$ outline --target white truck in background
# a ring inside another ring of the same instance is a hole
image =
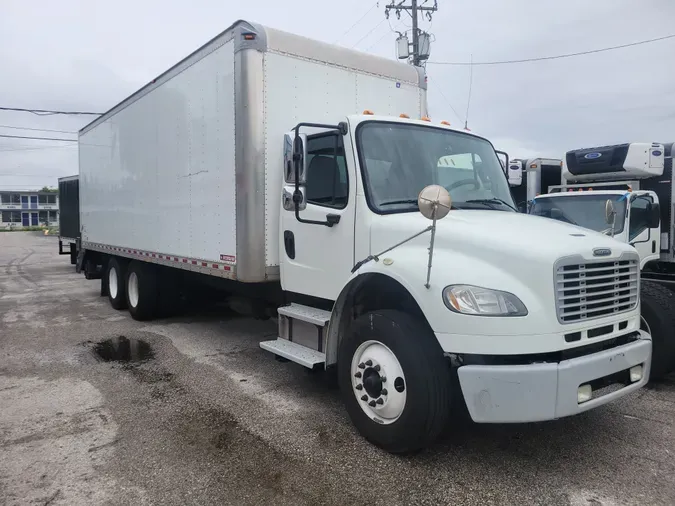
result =
[[[262,317],[278,314],[279,339],[259,343],[263,349],[309,368],[335,368],[348,414],[362,436],[391,452],[413,452],[431,443],[463,402],[474,421],[483,423],[544,421],[577,414],[637,390],[648,381],[652,338],[641,328],[638,296],[612,292],[601,312],[591,317],[567,303],[583,272],[609,260],[627,268],[625,282],[636,292],[638,256],[632,247],[602,235],[579,234],[579,228],[515,212],[505,173],[491,143],[480,136],[426,119],[426,80],[422,69],[240,21],[79,132],[82,246],[77,265],[88,278],[102,278],[101,287],[115,309],[128,309],[134,319],[149,319],[176,303],[176,295],[185,285],[217,287],[237,309]]]
[[[539,158],[532,159],[514,159],[509,161],[508,168],[508,177],[512,195],[518,210],[525,213],[533,199],[538,195],[546,192],[548,187],[552,185],[559,185],[562,180],[562,173],[563,161],[559,159]]]
[[[673,143],[632,143],[572,150],[566,153],[562,174],[563,184],[553,185],[544,190],[549,192],[532,199],[529,213],[552,218],[603,233],[634,247],[640,258],[642,328],[649,332],[653,340],[652,378],[658,379],[675,369],[675,252],[673,238],[675,227],[673,212],[672,151]],[[588,312],[592,310],[593,301],[602,298],[602,288],[592,289],[588,280],[584,301]],[[593,289],[599,295],[592,295]]]

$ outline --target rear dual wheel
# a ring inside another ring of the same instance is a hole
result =
[[[131,315],[135,320],[143,321],[152,319],[156,315],[158,298],[156,269],[154,265],[136,261],[132,261],[127,269],[125,285],[126,285],[126,299],[128,308]]]
[[[107,264],[107,269],[105,275],[109,300],[112,307],[117,310],[121,310],[127,308],[126,291],[126,272],[127,262],[115,257],[111,257]]]

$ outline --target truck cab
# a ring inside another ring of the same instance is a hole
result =
[[[639,260],[633,248],[604,235],[580,233],[579,227],[551,223],[517,211],[509,190],[507,174],[490,141],[475,134],[428,121],[381,116],[365,111],[332,125],[302,123],[286,135],[280,225],[281,286],[285,291],[314,298],[279,308],[279,339],[261,342],[262,348],[308,367],[335,367],[352,421],[377,444],[390,437],[392,452],[398,444],[410,444],[399,421],[413,408],[421,418],[413,423],[437,423],[417,397],[436,399],[449,408],[451,399],[465,403],[472,420],[488,424],[548,420],[585,411],[643,386],[648,376],[651,347],[649,334],[641,329],[637,291]],[[619,283],[590,310],[578,300],[579,285],[586,270],[596,270],[595,281]],[[430,225],[424,195],[436,193],[435,207],[445,209]],[[445,391],[450,375],[456,374],[458,388]],[[621,388],[603,396],[603,387],[620,383]],[[607,262],[620,266],[620,272],[605,267]]]
[[[625,189],[609,189],[591,183],[552,188],[553,193],[538,196],[531,203],[530,214],[551,218],[608,235],[619,241],[629,244],[636,249],[640,257],[640,268],[643,269],[647,264],[660,258],[661,230],[659,201],[655,192],[648,190],[632,190],[631,184],[614,186],[625,186]],[[607,202],[611,202],[614,212],[612,222],[608,223],[605,212]]]
[[[652,336],[654,349],[651,376],[656,379],[675,369],[675,309],[672,291],[675,286],[673,255],[671,250],[672,224],[671,212],[672,192],[672,144],[650,143],[630,143],[615,145],[580,149],[567,152],[563,169],[564,184],[549,186],[547,194],[539,195],[533,200],[529,209],[529,214],[550,218],[607,235],[634,248],[640,258],[642,323],[641,327],[648,330]],[[660,201],[659,195],[667,201],[663,205]]]

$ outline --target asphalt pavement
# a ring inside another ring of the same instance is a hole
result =
[[[450,425],[440,442],[416,456],[396,457],[373,447],[357,434],[343,409],[339,392],[331,381],[292,363],[281,363],[259,348],[258,342],[276,336],[274,322],[247,319],[223,310],[202,311],[148,323],[134,322],[126,311],[115,311],[99,293],[99,284],[75,273],[68,256],[58,256],[57,238],[33,233],[0,233],[0,505],[180,504],[371,505],[426,504],[675,505],[675,376],[612,404],[572,418],[537,424],[484,426],[461,421]]]

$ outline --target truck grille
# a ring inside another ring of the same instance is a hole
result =
[[[591,319],[604,317],[634,309],[639,301],[639,262],[635,259],[630,259],[558,266],[556,273],[556,302],[558,318],[561,323],[572,323]]]

